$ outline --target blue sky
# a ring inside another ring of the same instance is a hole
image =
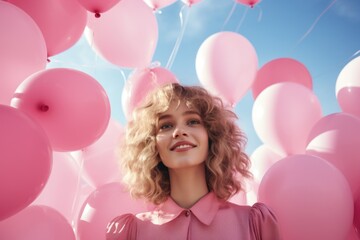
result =
[[[220,31],[232,31],[240,33],[252,43],[256,50],[260,67],[271,60],[284,57],[293,58],[304,64],[311,74],[313,82],[313,90],[322,105],[323,115],[341,111],[335,96],[335,86],[338,75],[342,69],[350,60],[359,55],[360,47],[360,0],[310,0],[306,1],[292,0],[263,0],[253,8],[237,3],[232,0],[204,0],[188,8],[179,0],[175,3],[162,9],[155,14],[158,21],[159,33],[157,45],[153,60],[165,68],[182,29],[184,33],[170,69],[182,83],[188,85],[201,85],[196,75],[195,64],[196,53],[202,42],[211,35]],[[54,67],[67,67],[77,69],[88,73],[100,82],[108,94],[111,104],[112,117],[125,126],[126,122],[121,106],[121,92],[127,77],[134,69],[125,69],[111,64],[94,53],[83,36],[75,45],[66,51],[50,58],[49,68]],[[261,143],[254,130],[251,118],[253,102],[251,91],[249,91],[234,108],[239,118],[239,124],[248,136],[247,152],[251,154]],[[180,13],[188,17],[187,25],[181,24]]]

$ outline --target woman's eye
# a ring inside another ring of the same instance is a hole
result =
[[[160,129],[161,130],[165,130],[171,128],[172,126],[172,124],[168,123],[163,123],[165,124],[160,124],[159,130]]]
[[[190,125],[194,125],[201,124],[201,121],[197,119],[192,119],[188,121],[189,126]]]

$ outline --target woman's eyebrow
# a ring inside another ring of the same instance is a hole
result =
[[[158,121],[163,120],[169,118],[171,118],[171,115],[169,114],[165,114],[160,116],[159,117]]]
[[[183,116],[190,115],[198,115],[199,117],[199,113],[198,112],[193,110],[188,110],[190,111],[186,111],[182,113]],[[160,115],[158,121],[164,120],[165,119],[172,118],[172,115],[170,114],[162,114],[164,115]]]
[[[198,115],[199,116],[200,115],[197,111],[191,110],[187,111],[186,111],[181,115]]]

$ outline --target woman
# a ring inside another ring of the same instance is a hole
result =
[[[132,196],[146,199],[157,207],[152,211],[135,215],[125,214],[114,219],[108,226],[107,239],[208,239],[276,240],[280,239],[275,216],[268,207],[261,203],[256,203],[252,207],[237,205],[226,201],[232,196],[243,189],[239,176],[246,178],[252,176],[248,170],[250,163],[248,156],[244,152],[245,137],[236,124],[237,115],[224,107],[220,99],[212,96],[204,89],[200,87],[187,87],[176,84],[170,84],[158,89],[148,96],[143,106],[135,110],[133,119],[128,125],[125,143],[122,149],[122,163],[124,171],[124,181],[128,186]]]

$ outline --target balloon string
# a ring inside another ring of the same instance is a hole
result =
[[[180,34],[179,34],[175,44],[172,52],[168,60],[166,67],[167,69],[171,69],[173,63],[176,56],[181,42],[183,38],[184,34],[188,21],[190,13],[190,7],[184,5],[180,11],[179,16],[180,16],[181,26]]]
[[[258,21],[259,23],[262,19],[263,12],[261,7],[259,6],[258,5],[259,11]]]
[[[322,16],[337,2],[337,0],[333,0],[323,11],[315,20],[314,22],[303,36],[298,40],[297,45],[299,45],[312,31]]]
[[[357,51],[351,56],[354,57],[360,54],[360,50]]]
[[[74,230],[75,228],[76,222],[75,209],[77,208],[79,197],[80,187],[80,183],[82,175],[84,162],[83,154],[83,150],[81,150],[79,154],[80,164],[79,168],[77,181],[76,186],[76,193],[77,193],[74,198],[72,205],[71,211],[72,219],[72,226]]]
[[[240,21],[236,29],[236,32],[238,32],[242,24],[243,23],[246,16],[248,12],[249,8],[247,7],[241,19],[240,20]]]
[[[120,72],[121,75],[123,80],[126,81],[127,78],[126,75],[121,67],[112,65],[113,64],[108,64],[102,65],[99,59],[100,59],[99,54],[98,55],[95,51],[91,51],[95,54],[93,63],[84,63],[78,64],[66,61],[62,61],[57,59],[53,60],[52,59],[52,63],[65,64],[68,66],[71,66],[76,69],[85,68],[87,68],[95,71],[95,75],[97,72],[97,70],[102,69],[100,70],[107,69],[116,70]],[[92,34],[92,36],[91,41],[87,41],[91,49],[95,48],[94,47],[94,32],[92,32],[87,34]]]
[[[234,12],[236,8],[237,4],[238,3],[234,2],[232,8],[229,13],[226,19],[223,24],[222,29],[222,31],[227,24]]]
[[[94,50],[93,53],[95,53],[94,59],[94,63],[95,69],[94,68],[95,74],[96,74],[98,70],[98,68],[97,70],[99,60],[98,55]],[[91,49],[94,49],[94,40],[95,36],[94,36],[95,34],[93,30],[92,32],[92,36],[90,45]]]
[[[96,68],[107,69],[117,70],[121,72],[124,76],[123,71],[123,69],[119,67],[115,66],[107,65],[102,65],[97,63],[95,64],[77,64],[66,61],[57,60],[53,60],[50,62],[54,63],[63,64],[70,67],[70,66],[75,68],[82,67],[92,69]]]

